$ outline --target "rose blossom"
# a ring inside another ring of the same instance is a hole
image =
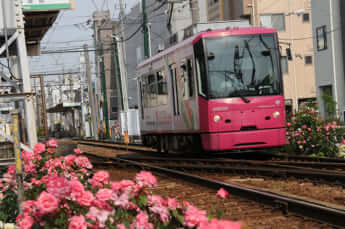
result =
[[[62,198],[68,195],[71,191],[71,186],[69,182],[66,178],[62,177],[49,177],[46,185],[47,187],[47,191],[55,196],[59,198]]]
[[[91,205],[95,198],[94,197],[92,193],[93,192],[87,191],[83,191],[79,197],[77,199],[78,203],[83,206],[91,206]]]
[[[82,216],[73,216],[70,220],[69,226],[68,229],[87,229],[87,224],[85,219],[84,216],[80,215]]]
[[[168,208],[171,210],[175,210],[178,206],[178,203],[176,199],[174,198],[168,198],[167,201]]]
[[[15,165],[12,165],[8,166],[8,174],[13,175],[17,174],[16,173],[16,169]]]
[[[149,223],[147,214],[146,213],[141,211],[136,217],[135,228],[152,229],[153,229],[153,225],[150,223]]]
[[[207,222],[208,220],[206,216],[206,211],[199,210],[195,207],[191,205],[188,205],[184,218],[185,224],[189,227],[193,227],[197,226],[202,223]]]
[[[218,196],[224,199],[225,198],[230,194],[224,189],[222,188],[218,190],[217,195]]]
[[[74,149],[74,153],[78,154],[82,154],[82,152],[79,148],[75,148],[77,149]]]
[[[32,217],[28,215],[25,215],[21,221],[20,221],[19,225],[20,229],[31,229],[32,225],[33,225],[34,221]]]
[[[37,206],[40,211],[44,214],[52,212],[56,210],[58,206],[58,199],[51,194],[47,193],[48,192],[43,191],[39,196],[37,200]]]
[[[46,142],[47,147],[56,148],[57,148],[58,145],[56,140],[54,139],[52,139]]]
[[[83,185],[79,180],[75,179],[70,181],[71,190],[71,194],[72,198],[76,198],[80,197],[83,193],[84,191],[84,187]]]
[[[156,177],[153,176],[151,172],[143,171],[142,171],[136,175],[136,180],[139,185],[142,186],[152,187],[156,185],[157,184],[157,180]]]
[[[96,197],[98,200],[102,201],[106,201],[110,199],[111,199],[113,193],[111,189],[103,188],[105,189],[101,189],[97,192]]]
[[[34,147],[34,153],[36,154],[40,154],[44,152],[45,152],[45,145],[41,143],[37,143]]]
[[[76,158],[76,156],[72,154],[69,155],[65,157],[64,156],[64,160],[67,166],[69,166],[73,165],[74,162]]]
[[[91,183],[93,187],[99,187],[103,185],[104,184],[108,183],[109,177],[109,173],[105,171],[99,171],[97,172],[96,172],[90,181],[90,183]]]
[[[213,219],[209,222],[205,222],[200,224],[200,226],[196,229],[241,229],[243,224],[242,222],[234,222],[226,220],[223,220]]]

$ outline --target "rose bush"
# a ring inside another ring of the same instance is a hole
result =
[[[320,117],[317,113],[313,107],[308,107],[308,106],[291,118],[291,120],[287,122],[287,137],[288,143],[287,148],[287,152],[293,152],[299,154],[306,154],[318,156],[325,156],[332,157],[336,156],[339,150],[338,145],[342,142],[343,138],[345,132],[343,127],[339,120],[325,120]]]
[[[232,222],[227,220],[213,219],[207,215],[205,211],[200,210],[186,201],[181,202],[174,198],[167,198],[150,193],[147,188],[157,186],[157,179],[150,172],[142,171],[136,175],[135,180],[110,181],[108,172],[104,171],[92,172],[92,165],[79,149],[75,150],[73,154],[64,157],[56,155],[55,150],[57,144],[54,139],[45,144],[39,143],[34,147],[34,152],[22,152],[24,174],[24,186],[25,200],[21,207],[23,213],[20,216],[17,204],[15,170],[14,166],[10,166],[7,171],[0,180],[1,195],[0,200],[0,221],[15,222],[21,229],[40,228],[57,228],[80,229],[92,228],[137,229],[166,228],[242,228],[242,222]],[[225,190],[221,190],[217,194],[224,199],[228,194]]]

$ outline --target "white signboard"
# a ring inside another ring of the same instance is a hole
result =
[[[45,11],[54,10],[69,9],[73,8],[74,2],[74,0],[23,0],[24,11]]]

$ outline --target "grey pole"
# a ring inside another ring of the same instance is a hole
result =
[[[20,145],[20,141],[19,130],[18,126],[19,126],[18,121],[19,117],[19,113],[16,109],[10,114],[12,115],[13,125],[13,133],[14,139],[13,137],[14,143],[14,151],[16,162],[16,177],[18,201],[18,205],[19,209],[21,215],[22,213],[22,205],[21,205],[24,200],[24,192],[23,179],[23,175],[22,162],[20,152],[21,152]]]
[[[22,8],[22,0],[15,0],[16,12],[17,29],[18,33],[17,44],[17,48],[19,63],[19,72],[23,82],[23,93],[30,93],[32,92],[30,75],[29,71],[29,67],[27,53],[25,38],[24,27],[23,15]],[[24,100],[24,107],[26,116],[25,119],[28,139],[30,147],[34,149],[34,146],[37,142],[36,116],[34,110],[33,97],[30,97]]]
[[[98,140],[97,125],[96,115],[95,100],[93,92],[93,89],[91,75],[91,71],[89,55],[88,50],[88,46],[86,43],[84,46],[85,64],[86,68],[86,72],[88,83],[89,89],[88,87],[89,97],[89,103],[91,111],[90,114],[91,114],[92,124],[92,135],[96,138],[94,139]]]

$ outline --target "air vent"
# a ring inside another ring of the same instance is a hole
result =
[[[243,128],[242,126],[240,130],[243,131],[252,131],[257,130],[257,127],[255,126],[243,126]]]

